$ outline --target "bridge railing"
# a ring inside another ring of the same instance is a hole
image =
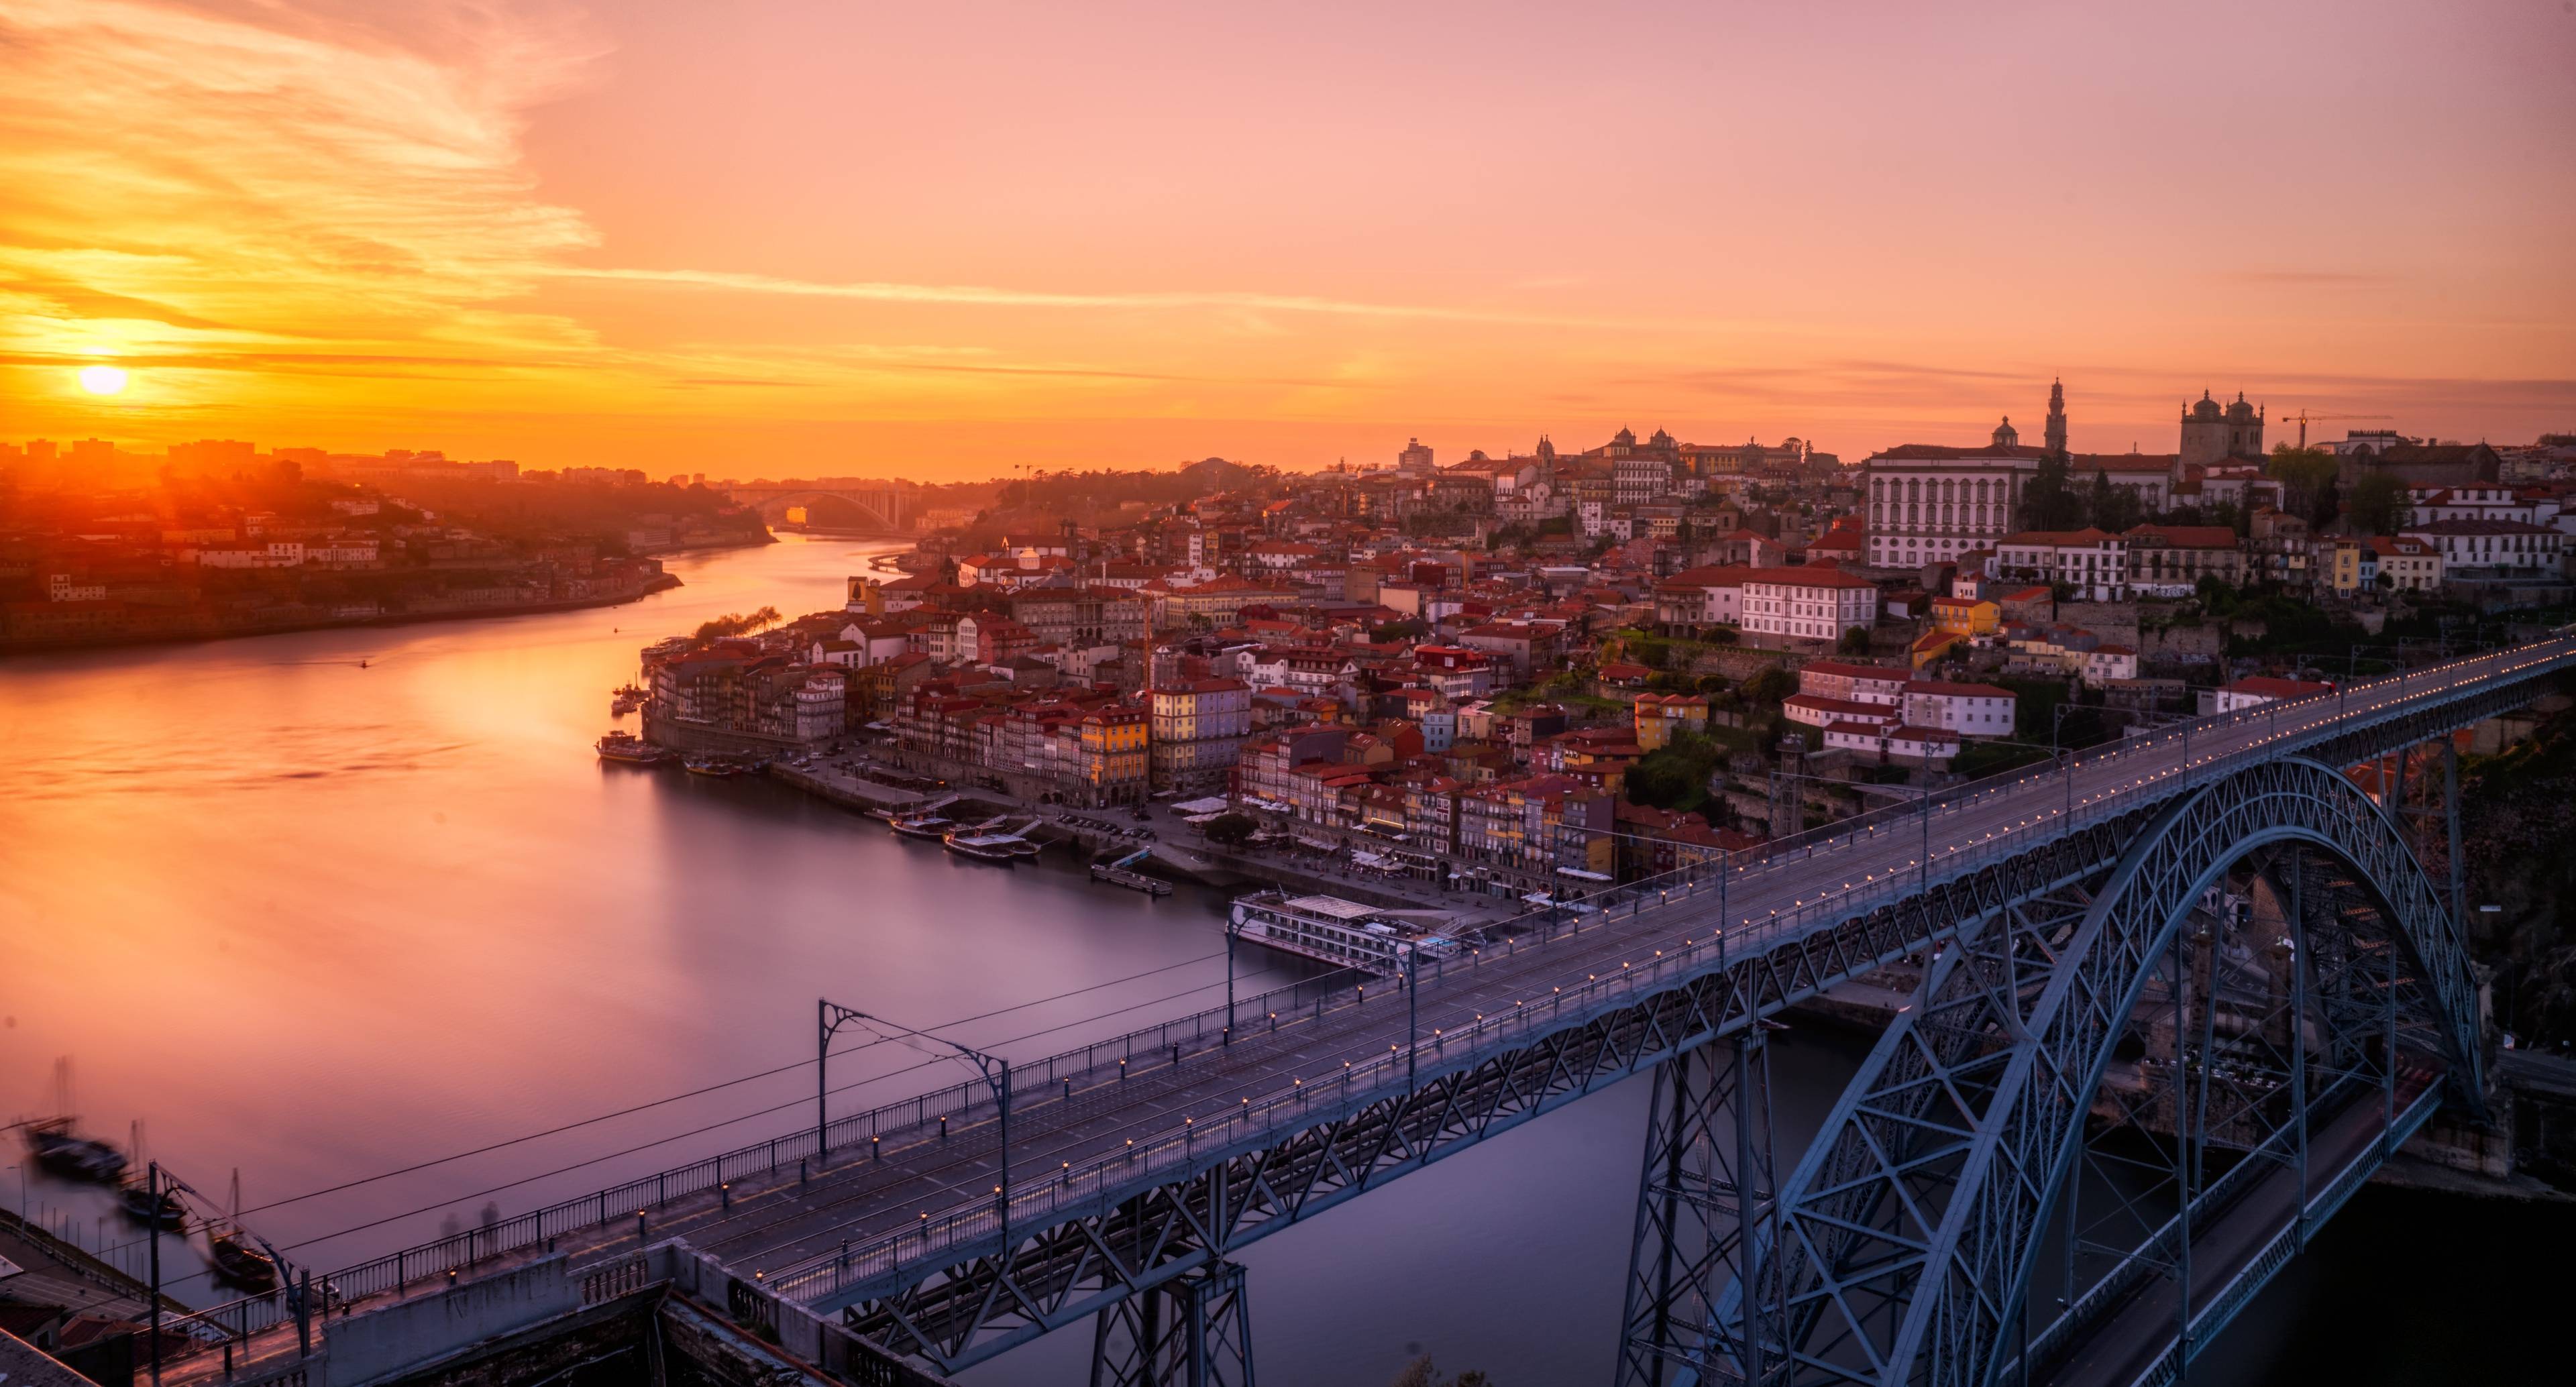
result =
[[[2352,712],[2393,715],[2452,686],[2432,678],[2442,667],[2304,699],[2245,709],[2196,721],[2195,734],[2263,725],[2265,736],[2251,744],[2198,757],[2089,794],[2072,811],[2044,812],[1971,840],[1933,846],[1932,867],[1870,875],[1782,911],[1727,920],[1707,938],[1688,938],[1680,949],[1639,948],[1638,957],[1459,1025],[1436,1027],[1408,1053],[1400,1048],[1334,1069],[1320,1060],[1312,1076],[1292,1073],[1290,1087],[1185,1121],[1076,1168],[1070,1164],[1011,1197],[1011,1225],[1023,1228],[1103,1209],[1147,1177],[1186,1173],[1202,1159],[1311,1126],[1319,1100],[1337,1109],[1372,1101],[1402,1087],[1426,1048],[1436,1075],[1450,1055],[1478,1056],[1628,1005],[1715,967],[1920,892],[1928,879],[1950,880],[2029,850],[2034,840],[2125,814],[2142,800],[2161,799],[2286,753],[2278,740],[2325,728],[2340,729]],[[918,1226],[859,1248],[779,1271],[771,1282],[784,1294],[821,1295],[871,1281],[1000,1233],[1001,1202],[994,1198],[922,1215]],[[1918,810],[1853,831],[1837,823],[1825,843],[1887,838],[1916,824]],[[1727,868],[1730,884],[1813,858],[1815,844],[1800,844],[1793,860],[1766,851],[1762,864]],[[2097,771],[2182,739],[2177,732],[2086,760]],[[2511,665],[2512,672],[2576,659],[2576,642],[2554,642],[2555,649]],[[1706,896],[1714,876],[1684,884],[1683,896]],[[1476,960],[1451,957],[1431,973],[1472,966]],[[1950,807],[1963,808],[1981,798],[1973,794]]]
[[[2274,736],[2287,721],[2290,736],[2447,692],[2458,678],[2516,672],[2576,659],[2576,640],[2560,640],[2376,680],[2323,694],[2191,720],[2179,729],[2074,756],[2058,771],[2012,770],[1615,888],[1583,901],[1534,909],[1489,929],[1521,930],[1510,951],[1589,934],[1650,909],[1704,909],[1714,898],[1770,884],[1827,854],[1871,843],[1894,845],[2001,797],[2062,776],[2099,782],[2103,771],[2156,760],[2180,741],[2265,724],[2266,741],[2119,784],[1972,840],[1933,844],[1931,859],[1836,886],[1783,912],[1736,916],[1677,950],[1654,951],[1502,1013],[1435,1029],[1429,1045],[1439,1059],[1511,1043],[1620,1006],[1705,970],[1869,911],[2029,849],[2033,842],[2127,812],[2144,797],[2161,797],[2283,752]],[[879,1138],[993,1116],[994,1096],[981,1080],[969,1080],[829,1122],[823,1142],[810,1127],[336,1270],[316,1285],[317,1299],[347,1301],[385,1292],[728,1184]],[[1113,1061],[1200,1053],[1222,1044],[1241,1017],[1355,1005],[1362,988],[1327,974],[1014,1066],[1014,1091],[1024,1095],[1107,1070]],[[1312,1110],[1317,1085],[1294,1075],[1290,1089],[1216,1117],[1222,1137],[1193,1120],[1014,1197],[1014,1225],[1062,1196],[1092,1197],[1261,1134]],[[924,1216],[923,1227],[846,1256],[780,1273],[808,1279],[829,1271],[844,1285],[854,1265],[898,1261],[996,1232],[992,1200]],[[292,1317],[280,1292],[225,1303],[183,1318],[183,1329],[236,1338]],[[1404,1069],[1402,1052],[1318,1074],[1355,1095],[1371,1094]],[[1448,974],[1480,966],[1483,949],[1430,961],[1417,975],[1427,994]],[[879,1253],[900,1243],[917,1251]]]

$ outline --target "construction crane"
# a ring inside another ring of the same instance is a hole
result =
[[[2285,416],[2285,421],[2294,417],[2299,426],[2299,440],[2298,447],[2302,450],[2306,449],[2307,427],[2310,422],[2388,420],[2395,416],[2379,414],[2309,415],[2304,408],[2295,416]]]

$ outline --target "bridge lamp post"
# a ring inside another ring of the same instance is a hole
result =
[[[1415,1089],[1418,1051],[1418,951],[1414,943],[1407,941],[1400,945],[1404,953],[1406,981],[1405,986],[1408,1002],[1408,1030],[1407,1053],[1408,1092]]]
[[[1919,818],[1922,826],[1919,864],[1919,874],[1922,882],[1928,887],[1929,841],[1929,802],[1932,792],[1925,788],[1908,785],[1892,785],[1851,781],[1839,781],[1807,774],[1773,770],[1773,776],[1826,784],[1838,784],[1862,793],[1874,791],[1895,791],[1914,796],[1920,805]],[[1721,895],[1721,917],[1723,913],[1723,899]]]
[[[820,1073],[832,1034],[843,1024],[859,1023],[863,1028],[879,1028],[893,1033],[882,1038],[910,1038],[948,1047],[975,1065],[996,1097],[999,1141],[998,1174],[1001,1182],[996,1189],[997,1219],[1006,1252],[1010,1242],[1009,1219],[1010,1178],[1008,1121],[1011,1095],[1011,1072],[1008,1060],[972,1049],[956,1041],[911,1028],[818,998],[818,1154],[823,1131],[823,1091]]]

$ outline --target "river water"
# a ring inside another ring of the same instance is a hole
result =
[[[0,1115],[55,1111],[59,1057],[86,1129],[123,1142],[138,1122],[146,1149],[220,1206],[237,1169],[249,1223],[320,1267],[345,1265],[498,1210],[516,1211],[811,1123],[817,995],[1018,1058],[1222,1000],[1221,898],[1188,889],[1160,901],[1091,884],[1067,863],[1000,868],[968,863],[773,784],[604,765],[589,750],[642,645],[727,611],[829,609],[875,549],[848,541],[790,539],[775,546],[669,560],[687,586],[627,606],[568,613],[27,658],[0,664]],[[1246,1255],[1262,1377],[1275,1384],[1377,1384],[1424,1350],[1450,1369],[1484,1366],[1503,1387],[1603,1381],[1612,1361],[1648,1091],[1631,1082],[1258,1244]],[[2491,1361],[2527,1333],[2529,1280],[2483,1289],[2396,1273],[2540,1216],[2369,1192],[2261,1302],[2201,1380],[2256,1382],[2334,1362],[2333,1380],[2399,1382]],[[1819,1122],[1865,1042],[1792,1030],[1777,1051],[1784,1163]],[[0,1197],[136,1267],[142,1251],[97,1195],[0,1169]],[[964,1077],[903,1048],[834,1052],[835,1114]],[[1090,1337],[1076,1326],[969,1373],[977,1385],[1079,1381]],[[724,1088],[529,1141],[511,1139],[720,1083]],[[504,1141],[500,1149],[314,1197],[275,1202]],[[2383,1311],[2372,1353],[2346,1354],[2352,1316]],[[173,1277],[202,1265],[179,1239],[164,1240]],[[218,1299],[199,1276],[176,1287],[193,1304]]]

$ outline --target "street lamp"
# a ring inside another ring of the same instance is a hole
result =
[[[1921,807],[1919,815],[1922,829],[1919,875],[1928,889],[1929,841],[1929,801],[1931,792],[1927,789],[1908,785],[1865,784],[1849,781],[1836,781],[1828,778],[1773,769],[1771,775],[1826,784],[1842,784],[1858,792],[1889,791],[1914,795]]]
[[[955,1041],[895,1023],[818,998],[818,1034],[821,1047],[827,1048],[832,1035],[843,1024],[856,1023],[869,1028],[883,1028],[898,1036],[918,1039],[949,1047],[976,1066],[997,1100],[999,1149],[998,1168],[1000,1183],[996,1188],[997,1216],[1005,1249],[1009,1244],[1009,1143],[1008,1122],[1011,1092],[1011,1070],[1007,1060],[980,1052]],[[818,1050],[818,1160],[822,1133],[822,1092],[819,1074],[824,1056]]]

